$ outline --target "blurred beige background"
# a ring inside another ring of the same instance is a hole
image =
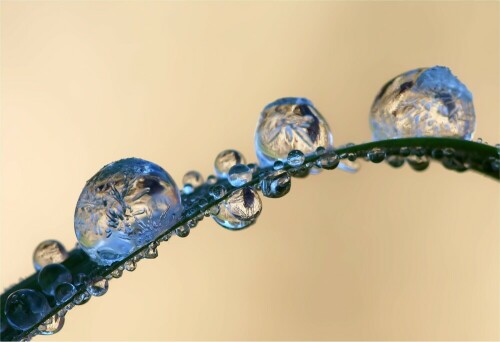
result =
[[[311,98],[332,126],[336,145],[369,140],[368,113],[374,95],[386,81],[401,72],[420,66],[448,65],[473,93],[478,120],[476,136],[494,144],[500,142],[499,2],[482,2],[351,2],[194,3],[174,2],[1,2],[2,157],[0,266],[2,288],[33,272],[30,253],[41,240],[54,237],[70,248],[74,246],[73,211],[84,182],[106,163],[125,157],[137,156],[161,164],[180,184],[183,173],[193,168],[210,175],[215,154],[226,148],[236,148],[254,162],[253,133],[260,110],[269,102],[283,96],[303,96]],[[256,225],[242,232],[228,232],[207,218],[186,240],[175,238],[160,247],[158,260],[142,262],[136,271],[111,282],[108,294],[70,312],[63,330],[53,340],[278,340],[465,340],[500,339],[500,266],[499,183],[473,173],[457,174],[435,164],[422,173],[365,163],[357,175],[336,171],[293,181],[291,194],[280,200],[264,199],[264,210]]]

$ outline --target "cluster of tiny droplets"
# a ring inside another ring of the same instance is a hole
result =
[[[457,171],[467,171],[470,162],[459,155],[451,148],[428,150],[422,147],[376,148],[367,151],[338,153],[332,147],[332,134],[326,121],[306,98],[284,98],[276,101],[265,107],[256,131],[256,150],[259,163],[246,164],[246,158],[238,151],[231,149],[220,152],[214,160],[214,174],[205,178],[197,171],[188,171],[183,178],[180,192],[167,173],[157,165],[143,160],[131,158],[107,165],[88,182],[80,198],[75,215],[75,227],[80,246],[96,262],[106,265],[113,261],[127,259],[103,277],[89,278],[85,273],[73,274],[62,264],[69,256],[62,244],[54,240],[48,240],[38,244],[33,256],[33,265],[38,272],[38,283],[41,291],[26,289],[15,291],[8,297],[5,310],[8,323],[12,328],[22,331],[28,330],[51,312],[50,304],[55,302],[59,310],[24,337],[26,341],[37,335],[50,335],[62,330],[66,313],[76,305],[83,305],[93,296],[102,296],[107,292],[110,280],[121,277],[124,271],[133,272],[140,260],[157,258],[159,244],[170,239],[173,234],[184,238],[205,217],[212,217],[217,224],[229,230],[241,230],[254,224],[263,209],[258,190],[267,198],[281,198],[290,191],[292,177],[298,178],[339,167],[352,171],[359,169],[358,158],[374,163],[384,162],[397,169],[406,163],[416,171],[423,171],[428,167],[431,159],[439,160],[446,168]],[[135,245],[123,249],[119,241],[111,240],[106,225],[110,226],[115,235],[128,233],[137,240]],[[403,82],[408,76],[398,76],[403,80],[394,79],[380,91],[385,101],[391,101],[388,95],[390,86],[396,84],[405,91],[414,86]],[[465,109],[468,105],[462,97],[462,103],[453,105],[445,89],[440,88],[441,101],[451,110],[458,107]],[[499,172],[499,158],[492,158],[489,166],[494,172]],[[106,252],[100,254],[93,249],[96,244]],[[169,231],[183,217],[186,222]],[[92,217],[93,227],[89,227],[85,217]],[[391,132],[391,128],[384,126],[384,136]],[[99,204],[99,210],[92,212],[92,204]],[[416,78],[416,71],[403,74]],[[398,108],[398,115],[406,115],[403,108]],[[372,122],[372,127],[378,130],[381,126]],[[442,136],[449,136],[449,130],[445,130]],[[2,322],[2,332],[8,326]],[[380,94],[376,100],[378,106],[381,99]],[[139,249],[133,257],[128,254]],[[147,240],[152,241],[145,245],[140,243]],[[486,143],[481,139],[477,139],[477,143]],[[355,144],[347,144],[342,147],[351,147]],[[466,138],[474,132],[468,131]],[[378,132],[374,132],[375,137],[380,136]],[[500,156],[500,143],[497,147]]]

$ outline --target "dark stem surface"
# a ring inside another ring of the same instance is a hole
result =
[[[460,165],[465,165],[465,168],[452,168],[457,171],[472,170],[499,181],[500,175],[498,170],[499,150],[495,147],[480,143],[463,140],[447,138],[408,138],[379,141],[336,148],[335,152],[343,159],[355,154],[357,158],[366,158],[367,154],[375,149],[384,150],[387,156],[397,155],[406,157],[408,152],[413,156],[423,156],[440,161],[448,168],[451,163],[445,163],[446,158],[451,158]],[[167,235],[171,235],[176,229],[201,216],[211,207],[218,204],[232,194],[239,187],[233,187],[224,179],[218,179],[215,184],[204,184],[191,194],[186,196],[186,204],[180,221],[159,236],[155,241],[161,242]],[[101,266],[95,263],[79,248],[73,249],[63,263],[73,275],[84,273],[92,279],[97,278],[105,278],[118,268],[123,266],[126,261],[134,259],[148,248],[148,243],[124,259],[109,266]],[[85,286],[80,286],[72,297],[62,304],[53,306],[49,314],[36,324],[24,331],[16,330],[9,326],[1,335],[1,340],[18,340],[26,337],[45,321],[56,314],[67,305],[73,302],[75,298],[86,291]],[[20,289],[32,289],[40,291],[37,279],[38,273],[35,273],[6,290],[1,296],[1,320],[5,321],[4,307],[8,296],[13,292]],[[256,186],[273,168],[259,168],[251,181],[241,187]],[[215,185],[223,185],[227,190],[226,195],[216,200],[209,195],[209,189]],[[307,156],[304,164],[317,162],[321,158],[314,154]],[[201,208],[197,204],[196,199],[205,198],[209,204]],[[293,170],[294,168],[285,163],[284,170]],[[406,148],[403,154],[401,148]]]

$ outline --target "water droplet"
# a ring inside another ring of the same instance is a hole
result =
[[[367,155],[370,161],[374,163],[378,163],[382,162],[385,158],[386,154],[384,150],[377,148],[375,148],[370,151],[369,151]]]
[[[493,172],[499,172],[500,168],[500,160],[495,158],[490,158],[490,166]]]
[[[42,335],[52,335],[58,332],[63,328],[65,320],[65,318],[57,315],[55,315],[48,321],[50,322],[46,322],[38,327],[38,332]]]
[[[209,214],[214,216],[219,214],[220,210],[220,209],[219,205],[213,205],[209,210]]]
[[[428,157],[424,155],[425,156],[423,156],[412,155],[407,157],[407,161],[410,166],[416,171],[422,171],[428,168],[430,162]]]
[[[264,167],[271,166],[277,160],[285,161],[290,151],[295,150],[299,150],[306,154],[314,153],[319,146],[330,147],[333,145],[333,137],[326,121],[323,117],[308,99],[302,98],[282,98],[271,103],[264,108],[260,116],[255,135],[255,146],[259,163]]]
[[[93,281],[87,288],[88,293],[93,296],[100,296],[104,295],[107,291],[109,285],[108,280],[100,278],[97,278],[99,279]]]
[[[348,152],[350,153],[347,153],[347,159],[352,162],[356,161],[357,157],[357,154],[352,152]]]
[[[224,186],[220,185],[215,185],[209,190],[209,194],[215,199],[219,199],[223,197],[226,193],[226,190]]]
[[[49,264],[40,271],[38,275],[38,283],[42,291],[47,295],[53,296],[56,288],[59,284],[66,282],[70,283],[72,282],[72,278],[71,274],[67,268],[61,264]]]
[[[460,172],[466,171],[468,169],[467,168],[462,160],[458,158],[453,156],[445,155],[447,156],[443,157],[441,161],[444,167],[448,169]]]
[[[86,291],[83,292],[75,296],[75,298],[73,302],[76,305],[82,305],[86,303],[90,300],[91,297],[90,294]]]
[[[123,269],[118,268],[116,269],[111,272],[111,276],[114,278],[119,278],[121,277],[123,273]]]
[[[316,156],[320,157],[326,153],[328,151],[324,148],[326,147],[321,146],[317,148],[315,152]]]
[[[222,178],[226,178],[231,167],[237,164],[246,164],[246,160],[242,154],[235,150],[230,149],[222,151],[218,154],[215,160],[214,165],[215,172],[218,177]]]
[[[305,154],[298,150],[293,150],[289,152],[287,158],[287,162],[290,166],[294,167],[298,167],[302,165],[304,163],[305,159]]]
[[[157,251],[158,243],[156,242],[152,242],[145,251],[144,256],[145,258],[149,259],[153,259],[157,257],[158,257],[158,249]]]
[[[182,212],[182,206],[179,192],[177,186],[168,173],[156,164],[144,160],[133,158],[118,161],[107,165],[88,181],[80,196],[75,213],[75,230],[79,243],[84,251],[96,262],[101,265],[109,265],[118,260],[122,259],[143,245],[152,240],[176,223]]]
[[[243,164],[237,164],[233,166],[229,169],[228,176],[228,180],[231,185],[235,187],[238,187],[243,185],[251,181],[252,179],[252,173],[251,169],[247,166]]]
[[[184,185],[189,184],[194,188],[196,188],[202,185],[204,181],[202,175],[197,171],[189,171],[183,176],[183,180],[182,181]]]
[[[131,259],[132,260],[127,260],[124,265],[125,266],[125,270],[132,272],[133,271],[136,269],[137,265],[135,261]]]
[[[77,291],[74,285],[70,283],[64,282],[66,283],[62,283],[57,286],[54,292],[54,297],[56,301],[57,304],[59,305],[69,300],[76,292]]]
[[[251,164],[247,164],[247,165],[251,171],[252,174],[256,173],[258,170],[258,166],[254,163],[249,163]]]
[[[284,168],[284,164],[283,162],[278,160],[279,161],[275,161],[273,165],[273,169],[276,170],[280,170]]]
[[[194,187],[190,184],[185,184],[182,189],[182,191],[183,193],[188,195],[193,193],[194,191]]]
[[[84,286],[86,286],[89,280],[88,276],[84,273],[78,273],[74,278],[73,284],[77,287]]]
[[[397,168],[402,167],[405,161],[405,158],[397,155],[391,155],[387,157],[387,163],[393,167]]]
[[[409,71],[394,78],[385,85],[376,97],[371,109],[370,122],[374,140],[379,140],[408,137],[436,136],[441,137],[456,137],[470,140],[475,130],[475,114],[471,94],[465,85],[460,82],[451,72],[448,68],[439,66],[428,68],[422,68]]]
[[[54,263],[61,263],[67,259],[68,255],[67,251],[61,243],[55,240],[47,240],[40,243],[36,248],[33,255],[33,262],[34,266],[37,271],[41,270],[44,266]]]
[[[181,226],[177,228],[176,228],[175,232],[177,236],[183,238],[188,236],[190,232],[190,228],[188,224]]]
[[[336,168],[339,164],[340,160],[338,155],[336,152],[332,151],[327,151],[327,152],[323,154],[320,158],[317,163],[317,166],[323,168],[323,169],[332,170]]]
[[[219,213],[212,218],[220,225],[231,230],[237,230],[245,228],[253,224],[260,213],[262,208],[262,203],[257,192],[248,186],[247,188],[240,189],[231,194],[227,199],[220,204],[219,209]]]
[[[400,150],[400,155],[404,157],[406,157],[410,155],[411,154],[411,150],[407,147],[401,147]]]
[[[291,178],[287,171],[283,170],[279,170],[271,173],[264,178],[260,183],[262,192],[264,196],[271,198],[278,198],[282,197],[287,194],[290,190],[291,186]]]
[[[213,175],[209,175],[207,178],[207,184],[212,185],[216,183],[217,181],[217,177]]]
[[[48,314],[50,310],[50,307],[46,298],[46,297],[37,291],[29,289],[22,289],[14,292],[9,295],[5,303],[5,307],[4,311],[9,324],[16,329],[20,330],[24,330],[28,329],[38,322]]]

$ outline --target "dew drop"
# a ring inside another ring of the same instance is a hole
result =
[[[337,153],[333,151],[327,151],[327,152],[323,154],[320,158],[317,163],[317,166],[327,170],[331,170],[335,169],[339,165],[340,159]]]
[[[395,155],[391,155],[387,157],[387,163],[393,167],[396,168],[402,167],[405,161],[405,158],[401,156]]]
[[[215,160],[214,165],[214,169],[217,176],[221,178],[226,178],[231,167],[237,164],[246,164],[246,160],[242,154],[235,150],[230,149],[222,151],[218,154]]]
[[[411,154],[411,150],[407,147],[401,147],[400,150],[400,155],[404,157],[406,157],[410,155]]]
[[[248,168],[250,169],[252,174],[256,173],[258,170],[258,166],[254,163],[249,163],[251,164],[247,164]]]
[[[223,197],[226,193],[226,190],[224,186],[222,185],[216,185],[211,188],[210,187],[209,194],[215,199],[219,199]]]
[[[87,290],[90,295],[98,297],[103,295],[107,292],[109,284],[108,285],[108,280],[102,278],[98,278],[98,279],[93,281],[87,288]]]
[[[158,248],[158,243],[154,242],[152,242],[145,251],[144,256],[145,258],[149,259],[153,259],[157,257],[158,257],[158,253],[157,246]]]
[[[305,159],[305,154],[298,150],[293,150],[289,152],[287,158],[287,162],[290,166],[294,167],[298,167],[302,165],[304,163]]]
[[[385,159],[386,155],[385,151],[381,149],[377,148],[370,150],[367,155],[369,160],[374,163],[379,163],[383,161]]]
[[[90,300],[91,296],[87,291],[84,291],[76,296],[73,302],[76,305],[82,305],[86,303]]]
[[[227,199],[220,204],[219,209],[219,214],[212,216],[217,223],[223,227],[232,230],[239,230],[247,227],[254,223],[257,217],[259,216],[262,209],[262,203],[258,194],[255,190],[250,187],[245,187],[247,188],[240,189],[231,194]]]
[[[68,255],[67,251],[64,247],[59,241],[53,240],[47,240],[40,243],[36,248],[33,255],[33,262],[35,270],[39,271],[45,266],[49,264],[56,263],[61,263],[67,259]]]
[[[175,232],[177,236],[182,238],[187,237],[190,233],[190,229],[189,225],[184,225],[177,228],[176,228]]]
[[[188,195],[193,193],[194,191],[194,187],[190,184],[185,184],[182,189],[183,194],[184,194]]]
[[[436,66],[429,68],[422,68],[409,71],[397,76],[385,85],[376,97],[370,112],[370,123],[374,140],[380,140],[396,138],[432,136],[441,137],[455,137],[470,140],[475,130],[475,114],[471,94],[465,85],[460,82],[451,72],[448,68],[441,66]]]
[[[212,185],[216,183],[217,181],[217,177],[213,175],[209,175],[207,178],[207,184]]]
[[[137,265],[135,261],[135,260],[130,259],[132,260],[127,260],[124,265],[126,270],[130,272],[134,271],[136,269]]]
[[[273,169],[276,170],[280,170],[284,168],[284,163],[282,161],[278,160],[279,161],[275,161],[273,165]]]
[[[71,274],[67,268],[61,264],[49,264],[40,271],[38,275],[38,283],[42,291],[47,295],[53,296],[56,288],[61,284],[66,282],[71,284],[72,278]]]
[[[65,320],[65,318],[57,315],[55,315],[47,322],[46,322],[38,327],[38,332],[42,335],[52,335],[58,332],[63,328]]]
[[[203,184],[204,180],[202,175],[197,171],[189,171],[183,176],[183,180],[182,180],[184,187],[186,184],[190,184],[193,188],[197,188]]]
[[[81,193],[75,212],[75,232],[81,248],[89,255],[92,260],[101,265],[110,265],[114,262],[122,259],[148,242],[154,239],[177,222],[182,212],[180,193],[175,183],[167,172],[157,165],[147,161],[135,158],[120,160],[107,165],[89,180]]]
[[[231,185],[235,187],[238,187],[243,185],[251,181],[252,179],[252,172],[250,168],[246,165],[242,164],[237,164],[233,166],[229,169],[228,176],[228,180]]]
[[[291,187],[291,178],[287,171],[283,170],[278,170],[280,171],[275,171],[268,175],[260,182],[261,190],[264,196],[271,198],[279,198],[284,196],[290,191]]]
[[[76,288],[73,284],[66,282],[58,285],[55,290],[54,295],[56,302],[59,305],[69,300],[76,292]]]
[[[111,272],[111,276],[114,278],[119,278],[121,277],[123,273],[123,269],[118,268],[116,269]]]
[[[412,155],[407,157],[407,161],[410,166],[416,171],[422,171],[428,168],[430,162],[428,157],[424,155],[425,156],[423,156]]]
[[[9,295],[5,303],[4,311],[9,324],[16,329],[24,331],[24,330],[28,329],[45,317],[50,311],[50,307],[46,298],[44,295],[37,291],[29,289],[22,289],[14,292]]]

